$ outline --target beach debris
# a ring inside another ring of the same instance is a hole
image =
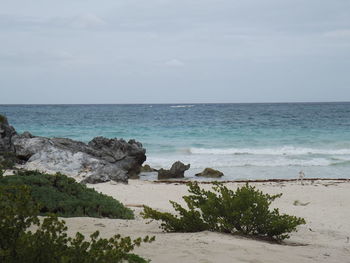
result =
[[[304,172],[302,170],[301,172],[300,170],[299,175],[297,182],[300,181],[301,185],[304,185],[303,180],[305,176]]]
[[[48,173],[55,173],[59,172],[79,180],[83,177],[82,183],[98,183],[110,181],[110,180],[127,183],[128,178],[139,174],[143,163],[146,159],[145,150],[140,142],[133,140],[126,141],[122,139],[110,139],[102,137],[96,137],[86,144],[86,143],[65,138],[50,138],[31,135],[28,131],[18,135],[13,127],[9,125],[5,117],[0,115],[0,129],[2,132],[0,135],[0,156],[15,156],[15,161],[19,167],[28,170],[37,170]]]
[[[325,183],[322,185],[326,187],[331,186],[336,186],[339,184],[336,182],[331,182],[327,183]]]
[[[224,174],[221,172],[212,168],[206,168],[200,173],[195,174],[195,176],[201,177],[216,178],[222,177]]]
[[[158,180],[164,179],[179,178],[184,178],[184,172],[190,168],[190,164],[188,164],[186,165],[179,161],[178,161],[174,163],[173,164],[170,169],[170,170],[163,169],[163,168],[158,170]]]
[[[298,200],[295,200],[293,203],[294,206],[306,206],[311,203],[309,202],[303,203]]]
[[[133,207],[142,208],[145,206],[142,204],[125,204],[126,207]]]

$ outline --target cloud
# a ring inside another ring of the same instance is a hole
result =
[[[335,30],[327,32],[324,35],[325,37],[340,38],[350,37],[350,29],[337,29],[339,30]]]
[[[15,52],[0,52],[0,67],[4,67],[9,66],[31,67],[36,66],[36,67],[52,65],[58,65],[62,66],[68,63],[73,63],[78,59],[70,53],[66,51],[62,50],[56,50],[52,51],[41,51],[25,52],[21,51]]]
[[[84,29],[91,29],[100,28],[108,24],[105,20],[95,14],[91,13],[85,13],[74,16],[58,16],[46,17],[32,16],[12,15],[8,15],[0,14],[0,30],[3,29],[9,31],[17,29],[21,30],[26,29],[40,29],[44,30],[51,29],[63,28]]]
[[[181,61],[177,59],[172,59],[170,60],[165,62],[165,65],[169,67],[183,67],[185,65],[184,62]]]
[[[91,28],[95,28],[107,25],[107,22],[101,18],[94,14],[90,13],[85,13],[87,14],[82,14],[76,17],[71,21],[71,25],[75,28],[81,28],[86,29]]]
[[[0,30],[4,30],[10,31],[17,28],[18,29],[25,29],[35,27],[39,27],[43,25],[48,23],[47,19],[39,17],[32,16],[26,15],[16,15],[0,14]]]
[[[330,89],[329,94],[339,94],[344,98],[344,90],[349,87],[350,79],[346,70],[349,66],[350,41],[350,1],[330,1],[321,5],[318,0],[261,1],[204,0],[200,1],[188,0],[121,1],[107,0],[102,2],[75,0],[50,1],[40,0],[23,8],[17,8],[21,4],[21,0],[9,0],[1,4],[0,19],[0,87],[4,87],[5,78],[9,87],[17,86],[19,90],[30,85],[44,90],[55,82],[68,87],[89,87],[93,90],[100,86],[120,87],[126,94],[134,87],[147,86],[145,94],[161,93],[165,83],[181,87],[188,86],[193,92],[193,99],[199,99],[196,92],[201,88],[223,87],[222,98],[228,101],[227,91],[232,90],[233,99],[241,91],[243,95],[251,86],[251,100],[259,100],[259,96],[277,95],[282,88],[295,88],[295,94],[304,94],[303,90],[308,84],[318,86],[323,85],[324,89]],[[45,72],[46,79],[37,81],[39,72]],[[175,100],[166,91],[163,95],[170,101]],[[266,86],[270,93],[260,91],[261,86]],[[291,76],[288,83],[282,78]],[[153,96],[147,97],[143,100],[153,100]],[[135,92],[130,92],[130,102]]]

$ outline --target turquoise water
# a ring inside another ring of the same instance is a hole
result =
[[[197,172],[209,166],[225,172],[224,180],[235,179],[290,178],[296,177],[299,171],[303,170],[307,177],[343,177],[350,178],[350,103],[282,103],[280,104],[212,104],[118,105],[0,105],[0,113],[6,115],[13,126],[20,132],[28,130],[35,135],[54,137],[66,137],[87,142],[96,136],[114,137],[127,139],[134,138],[142,143],[147,150],[147,163],[157,168],[168,167],[175,161],[180,160],[186,163],[191,163],[191,168],[185,176],[192,177]]]

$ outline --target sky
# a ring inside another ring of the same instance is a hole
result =
[[[202,103],[350,101],[350,0],[140,0],[59,0],[0,0],[0,104],[111,103]]]

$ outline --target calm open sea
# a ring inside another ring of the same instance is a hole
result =
[[[35,135],[54,137],[66,137],[87,142],[96,136],[114,137],[128,139],[133,138],[141,142],[147,150],[147,163],[156,168],[169,167],[176,160],[191,164],[191,168],[186,174],[189,178],[206,167],[218,169],[225,173],[224,180],[239,179],[295,178],[301,169],[307,177],[315,177],[350,178],[350,103],[282,103],[280,104],[190,104],[100,105],[0,105],[0,114],[6,115],[18,132],[28,131]]]

